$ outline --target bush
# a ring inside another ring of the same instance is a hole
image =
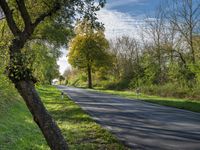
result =
[[[141,87],[142,92],[149,95],[156,95],[164,97],[170,97],[183,98],[198,99],[200,97],[199,94],[199,89],[191,89],[187,87],[182,87],[178,85],[169,83],[170,84],[161,85],[163,86],[159,85],[145,86]]]
[[[115,82],[111,82],[105,85],[104,87],[105,89],[116,90],[124,90],[129,88],[128,84],[129,86],[129,81],[127,80],[121,80],[123,81]]]

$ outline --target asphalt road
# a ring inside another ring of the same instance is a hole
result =
[[[200,150],[200,113],[195,113],[174,108],[167,107],[149,103],[136,100],[132,100],[115,96],[82,89],[68,87],[62,86],[58,86],[59,89],[63,91],[72,99],[84,109],[97,122],[117,136],[124,144],[128,146],[132,149],[151,150]]]

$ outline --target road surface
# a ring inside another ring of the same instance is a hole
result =
[[[58,86],[59,89],[63,91],[73,100],[78,104],[97,122],[117,136],[124,144],[132,149],[141,150],[200,150],[200,113],[195,113],[188,111],[158,105],[136,100],[132,100],[120,97],[77,88],[68,87],[62,86]]]

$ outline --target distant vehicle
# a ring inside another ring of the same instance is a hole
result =
[[[58,79],[54,79],[53,81],[52,79],[52,85],[58,85],[59,84],[59,80]]]

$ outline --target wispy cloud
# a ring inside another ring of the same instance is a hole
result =
[[[140,28],[140,27],[143,23],[143,21],[138,18],[135,18],[129,14],[116,11],[117,10],[113,10],[105,9],[105,8],[100,11],[99,11],[97,15],[98,15],[99,21],[101,21],[105,26],[105,33],[107,38],[113,38],[125,35],[135,37],[137,38],[139,34]]]

